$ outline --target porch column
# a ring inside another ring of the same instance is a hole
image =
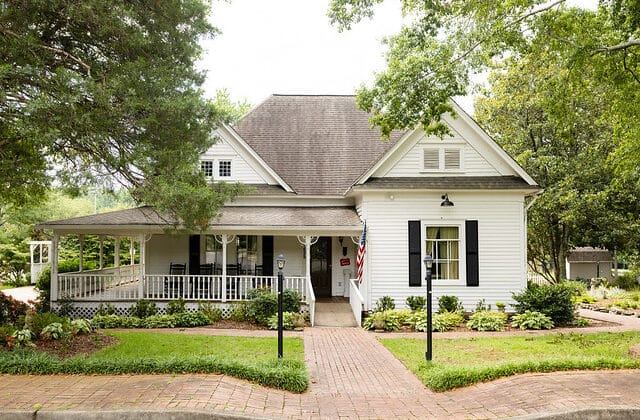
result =
[[[307,283],[309,282],[310,278],[311,263],[310,250],[312,239],[312,237],[307,235],[306,237],[305,235],[305,254],[306,258],[305,263],[305,271],[307,279]]]
[[[57,301],[58,293],[58,251],[59,235],[54,233],[51,244],[50,249],[51,272],[50,289],[50,301],[53,302]]]
[[[99,238],[99,268],[101,271],[104,267],[104,235],[100,235]]]
[[[134,265],[135,261],[135,253],[134,242],[135,238],[136,237],[132,236],[130,238],[130,245],[129,249],[130,257],[130,265]]]
[[[140,261],[139,266],[139,271],[138,294],[138,299],[144,298],[145,269],[146,248],[145,241],[145,235],[140,233],[139,238],[139,257]]]
[[[79,237],[79,272],[83,272],[83,261],[84,241],[84,234],[80,234]]]
[[[114,236],[114,267],[119,267],[120,265],[120,237],[118,236]]]
[[[227,290],[227,279],[226,281],[227,273],[227,251],[228,235],[223,233],[221,237],[222,247],[222,302],[226,302]]]

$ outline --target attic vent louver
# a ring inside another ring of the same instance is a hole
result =
[[[424,149],[424,170],[439,170],[439,149]]]
[[[460,149],[444,149],[444,169],[447,170],[460,169]]]

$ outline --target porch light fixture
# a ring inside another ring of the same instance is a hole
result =
[[[449,200],[448,194],[445,194],[441,196],[441,198],[443,201],[441,202],[441,206],[445,207],[449,207],[454,206],[454,204],[453,202]]]
[[[278,357],[280,360],[283,356],[283,296],[284,278],[283,269],[285,265],[286,260],[281,253],[276,259],[278,270],[278,275],[277,277],[278,281],[277,285],[278,309],[278,322],[277,326],[278,336]]]
[[[425,356],[427,361],[432,361],[432,273],[433,257],[430,255],[426,255],[424,258],[424,263],[426,275],[426,300],[427,322],[427,348]]]

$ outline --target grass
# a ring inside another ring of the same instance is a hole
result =
[[[465,339],[436,339],[433,343],[433,360],[428,364],[425,359],[425,339],[381,339],[382,344],[388,349],[427,386],[436,391],[442,391],[522,373],[533,372],[545,372],[582,369],[592,370],[603,369],[640,368],[640,360],[631,358],[628,354],[629,346],[640,343],[640,332],[627,332],[623,333],[567,334],[562,333],[531,337],[524,336],[471,338]]]
[[[304,362],[303,343],[300,338],[284,338],[283,351],[286,359],[277,360],[277,339],[269,337],[236,337],[168,334],[147,332],[108,332],[121,340],[118,344],[89,355],[60,360],[50,355],[29,350],[6,352],[0,352],[0,373],[18,374],[114,374],[137,373],[212,373],[225,374],[266,386],[297,392],[302,392],[308,388],[308,376]]]

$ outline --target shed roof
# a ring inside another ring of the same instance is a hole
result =
[[[601,248],[587,247],[575,247],[572,251],[567,257],[567,261],[575,263],[586,262],[609,262],[614,261],[609,250]]]
[[[402,136],[403,132],[397,131],[393,132],[389,141],[382,141],[379,128],[371,128],[368,114],[357,107],[354,95],[272,95],[246,115],[234,129],[298,194],[313,195],[343,195],[359,177],[378,161],[391,146]]]

